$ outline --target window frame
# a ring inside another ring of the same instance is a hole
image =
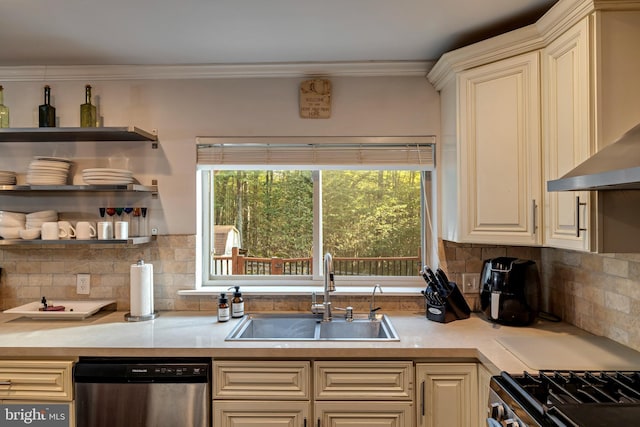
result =
[[[289,293],[296,288],[314,290],[323,285],[322,265],[323,261],[321,220],[322,216],[322,191],[320,170],[336,169],[349,170],[416,170],[421,172],[420,190],[421,196],[421,228],[422,264],[432,264],[437,255],[437,235],[433,226],[436,222],[436,183],[435,162],[433,158],[429,164],[416,165],[394,166],[371,164],[316,165],[302,164],[283,165],[255,164],[203,164],[199,162],[196,172],[197,202],[196,265],[196,290],[205,291],[241,285],[245,291],[270,293]],[[210,253],[212,236],[211,232],[212,181],[212,170],[240,170],[312,170],[314,215],[313,222],[313,275],[296,276],[284,275],[256,275],[246,276],[235,275],[210,277]],[[370,291],[373,282],[388,288],[412,288],[425,286],[423,281],[416,271],[416,276],[336,276],[336,281],[343,287],[361,288]],[[347,144],[351,144],[354,137],[339,138]],[[421,140],[430,139],[435,154],[434,137],[422,137]],[[397,137],[401,140],[414,139],[417,137]],[[210,143],[213,138],[209,137],[205,140]],[[252,138],[252,144],[256,144],[256,140]],[[357,137],[358,141],[362,142],[362,138]],[[265,140],[272,141],[272,137]]]

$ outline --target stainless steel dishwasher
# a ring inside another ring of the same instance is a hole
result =
[[[180,358],[80,358],[74,369],[74,383],[77,427],[209,427],[211,416],[211,363],[210,359]]]

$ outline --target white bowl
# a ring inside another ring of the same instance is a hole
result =
[[[20,230],[23,230],[23,227],[0,227],[0,236],[4,239],[16,239],[20,238]]]
[[[57,219],[58,212],[54,210],[46,210],[44,211],[40,211],[27,214],[26,215],[26,219],[36,219],[49,218],[55,216]]]
[[[32,228],[30,229],[23,229],[19,231],[20,238],[24,239],[25,240],[31,240],[39,238],[41,233],[41,229],[39,228]]]

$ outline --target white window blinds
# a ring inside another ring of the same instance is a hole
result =
[[[222,169],[235,166],[268,168],[341,167],[359,167],[393,169],[429,169],[435,167],[435,137],[430,136],[409,137],[199,137],[197,141],[197,164],[200,169]]]

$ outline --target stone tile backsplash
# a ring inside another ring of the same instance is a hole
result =
[[[103,245],[37,245],[0,247],[0,309],[6,309],[34,301],[44,295],[48,298],[81,299],[76,293],[75,274],[80,273],[91,273],[91,298],[115,299],[119,310],[127,310],[129,306],[129,267],[139,259],[154,265],[155,305],[158,310],[216,310],[216,298],[212,296],[185,296],[176,294],[179,290],[192,289],[195,281],[195,236],[191,235],[159,236],[154,243],[136,246]],[[462,284],[462,273],[480,273],[485,259],[501,256],[510,256],[536,260],[541,272],[543,309],[561,317],[566,321],[595,334],[605,336],[640,351],[640,254],[593,254],[547,248],[520,247],[468,244],[441,241],[438,250],[441,265],[452,281]],[[308,296],[251,296],[246,301],[246,311],[307,311],[309,304]],[[376,297],[385,310],[396,311],[424,312],[424,301],[420,295],[408,297],[383,296]],[[356,311],[368,311],[369,297],[334,297],[336,306],[352,305]],[[465,295],[470,306],[475,310],[479,308],[477,295]]]

